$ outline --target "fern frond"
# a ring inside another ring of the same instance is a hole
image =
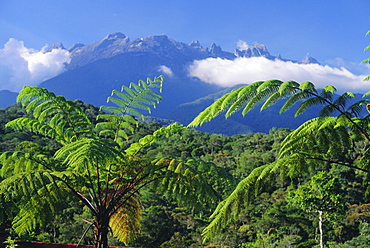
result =
[[[353,117],[358,117],[360,116],[363,109],[363,106],[366,106],[369,102],[368,98],[363,100],[361,100],[353,104],[346,109],[346,113],[347,112],[351,113]]]
[[[0,176],[5,177],[25,172],[37,170],[52,169],[58,170],[60,168],[57,162],[52,159],[48,154],[43,152],[40,146],[36,144],[31,142],[26,141],[21,143],[17,146],[15,151],[11,151],[3,152],[0,156],[0,163],[3,165],[0,169]]]
[[[370,63],[370,58],[368,58],[362,61],[360,62],[365,63]]]
[[[293,106],[299,102],[304,100],[311,96],[311,94],[309,92],[305,91],[300,91],[295,93],[288,99],[286,101],[282,107],[281,106],[280,113],[283,113],[287,111],[293,107]]]
[[[131,156],[136,154],[144,147],[152,144],[157,141],[159,137],[163,135],[169,137],[167,136],[172,135],[179,132],[185,128],[184,126],[180,125],[177,123],[173,123],[173,124],[163,127],[162,127],[154,132],[153,134],[147,135],[142,138],[137,142],[130,145],[131,146],[124,151],[127,156]]]
[[[266,179],[266,176],[270,177],[269,173],[272,169],[276,170],[276,165],[272,164],[268,164],[259,167],[253,170],[246,178],[239,182],[239,183],[233,192],[224,200],[220,202],[213,213],[210,218],[212,219],[211,223],[203,230],[202,235],[204,239],[203,242],[210,240],[225,227],[238,217],[241,209],[247,207],[250,202],[255,194],[256,194],[257,180],[261,183]]]
[[[333,94],[337,91],[335,87],[331,85],[327,85],[329,86],[325,86],[320,93],[320,96],[325,99],[329,101],[330,103],[332,100]]]
[[[301,83],[299,88],[303,91],[306,91],[313,92],[317,93],[317,91],[314,84],[308,81],[307,81],[303,83]]]
[[[200,113],[198,115],[196,118],[194,118],[192,122],[188,124],[188,127],[193,127],[200,126],[207,122],[216,117],[224,111],[225,111],[225,107],[222,107],[231,104],[229,103],[225,103],[225,99],[227,99],[230,93],[231,95],[232,93],[231,91],[215,101],[212,105],[208,107]]]
[[[142,109],[140,110],[145,110],[149,113],[151,113],[151,111],[150,107],[140,102],[134,102],[129,106],[132,108],[138,109],[138,110]],[[144,115],[140,115],[140,117],[142,116]],[[145,102],[144,100],[143,102]],[[139,100],[139,97],[138,98]]]
[[[151,110],[150,106],[156,107],[156,104],[160,102],[162,98],[158,93],[154,92],[151,88],[158,87],[161,89],[164,78],[162,76],[154,78],[153,80],[148,78],[146,82],[140,80],[138,84],[130,83],[130,87],[122,86],[122,92],[115,90],[112,91],[112,96],[106,100],[113,103],[118,107],[107,106],[103,106],[99,109],[109,112],[106,114],[97,115],[97,120],[104,120],[104,122],[99,122],[96,126],[99,132],[99,135],[112,136],[113,139],[121,148],[129,137],[129,133],[133,132],[134,128],[138,123],[133,116],[138,117],[144,120],[144,115],[138,110],[145,110],[150,114]]]
[[[103,171],[107,169],[112,164],[121,163],[126,160],[123,154],[115,148],[97,139],[85,138],[71,143],[64,146],[55,153],[55,159],[59,159],[64,161],[63,163],[67,165],[70,169],[76,171],[80,171],[82,174],[87,173],[93,173],[89,175],[96,173],[95,166],[97,163],[101,166],[100,170]]]
[[[355,94],[351,92],[345,92],[345,93],[339,96],[339,97],[332,103],[342,110],[344,109],[348,101],[349,100],[354,98],[355,96]]]
[[[27,107],[26,108],[27,112],[32,112],[34,107],[36,107],[41,103],[47,100],[55,98],[55,94],[46,90],[47,89],[36,87],[28,86],[24,86],[24,87],[19,93],[17,97],[17,102],[22,103],[22,105]]]
[[[366,76],[363,80],[364,81],[369,81],[370,80],[370,76]]]
[[[280,100],[281,100],[281,96],[280,92],[276,92],[270,96],[261,107],[260,110],[261,111],[262,111],[267,108],[275,104]]]
[[[276,92],[271,95],[265,102],[262,106],[260,110],[262,111],[263,110],[266,108],[275,104],[280,100],[287,98],[287,97],[297,93],[297,89],[299,88],[299,84],[294,81],[280,82],[281,84]]]
[[[25,106],[28,113],[32,113],[34,117],[40,124],[33,123],[33,132],[39,133],[47,136],[54,132],[56,133],[51,137],[64,144],[85,136],[93,137],[94,135],[92,123],[90,121],[77,105],[61,96],[55,96],[55,94],[42,88],[36,87],[25,86],[18,95],[17,101],[21,103]],[[47,128],[47,132],[43,130]]]
[[[130,87],[128,87],[124,85],[121,87],[121,91],[124,91],[128,93],[131,97],[131,99],[133,99],[137,96],[140,91],[138,93],[134,88],[133,90],[130,84]]]
[[[134,127],[137,127],[138,123],[132,116],[124,115],[126,116],[120,116],[112,114],[97,115],[97,120],[106,120],[96,124],[96,128],[98,131],[100,136],[105,137],[111,137],[121,148],[126,140],[127,141],[129,135],[134,131]]]
[[[50,138],[56,138],[57,140],[61,139],[61,138],[55,129],[44,123],[42,123],[36,120],[24,117],[20,117],[9,122],[4,126],[9,127],[15,130],[28,130],[28,131],[43,135]]]
[[[227,100],[230,104],[227,104],[230,106],[225,115],[226,118],[230,117],[234,113],[242,108],[252,99],[256,96],[257,92],[257,88],[264,82],[262,81],[258,82],[256,82],[250,85],[244,86],[239,89],[237,89],[230,94]],[[224,105],[221,107],[229,107],[225,105]],[[243,111],[242,114],[244,113]]]
[[[279,88],[279,92],[283,95],[288,94],[286,93],[292,94],[296,93],[299,88],[300,84],[294,81],[286,81],[281,84]]]
[[[166,175],[161,182],[160,187],[166,196],[177,201],[179,205],[185,206],[192,211],[197,211],[204,210],[206,206],[210,207],[216,204],[220,198],[220,197],[208,183],[203,174],[195,169],[200,161],[192,159],[181,161],[174,159],[170,160],[156,160],[152,162],[159,166],[166,166],[163,172]],[[214,166],[214,170],[218,169],[214,165],[207,165],[210,166]]]
[[[122,99],[118,99],[114,97],[108,97],[107,100],[107,102],[111,102],[118,106],[118,107],[122,108],[123,113],[124,115],[124,110],[129,106],[132,100],[133,99],[128,99],[130,100],[126,101]],[[128,96],[127,93],[126,95]]]
[[[34,230],[37,226],[47,224],[55,213],[60,210],[64,205],[66,196],[68,193],[51,175],[49,171],[41,170],[36,170],[34,171],[24,172],[8,177],[0,182],[0,192],[7,197],[11,194],[12,199],[17,201],[22,207],[14,219],[12,224],[15,231],[20,234]]]
[[[141,216],[141,212],[142,204],[137,196],[133,196],[126,200],[124,205],[115,210],[110,218],[109,225],[115,238],[122,242],[126,245],[131,241],[135,239],[141,228],[141,222],[140,224]]]
[[[310,82],[306,82],[299,84],[294,81],[283,82],[279,80],[271,80],[267,81],[259,81],[236,89],[218,99],[197,116],[193,120],[188,126],[191,127],[195,127],[203,124],[211,120],[226,110],[225,117],[227,118],[236,112],[242,109],[242,114],[243,116],[260,104],[262,104],[261,111],[276,103],[280,100],[290,96],[283,106],[280,110],[280,114],[288,110],[297,103],[301,101],[306,100],[301,106],[296,114],[298,115],[302,113],[313,104],[322,103],[324,97],[328,98],[330,94],[335,91],[335,87],[330,86],[323,90],[323,96],[319,97],[315,100],[309,100],[318,94],[315,86]]]
[[[314,166],[318,165],[324,161],[334,161],[339,157],[343,157],[347,152],[349,150],[353,149],[353,141],[348,128],[351,124],[348,118],[339,116],[340,117],[319,117],[308,121],[292,132],[286,137],[282,143],[279,155],[279,160],[289,158],[293,156],[296,162],[290,164],[290,168],[295,168],[299,162],[299,159]],[[314,160],[306,160],[309,158]]]
[[[297,110],[296,111],[294,115],[296,117],[302,114],[306,111],[311,107],[315,105],[322,105],[326,103],[321,97],[314,97],[310,98],[301,103]]]
[[[323,117],[325,116],[329,116],[334,113],[334,112],[338,110],[335,105],[331,104],[330,104],[326,106],[320,110],[319,115],[319,116]]]
[[[164,78],[161,76],[153,79],[152,81],[149,77],[146,82],[141,80],[136,84],[131,82],[129,87],[123,85],[120,92],[116,90],[112,90],[112,96],[108,98],[108,102],[109,101],[114,103],[122,109],[121,115],[130,114],[126,112],[131,108],[132,113],[136,113],[132,109],[132,107],[146,110],[150,113],[150,107],[146,105],[154,106],[161,101],[162,97],[157,93],[150,88],[159,87],[161,91]],[[138,115],[138,116],[142,117],[142,114]],[[114,94],[117,97],[113,97]]]
[[[283,82],[278,80],[270,80],[262,83],[258,86],[256,90],[256,94],[251,99],[247,99],[249,100],[242,112],[243,117],[245,115],[263,101],[268,98],[272,95],[277,91],[278,91],[279,87]]]
[[[306,137],[311,137],[314,132],[320,129],[321,125],[329,125],[334,126],[336,120],[335,118],[327,117],[319,117],[307,121],[300,126],[289,134],[283,141],[279,153],[279,158],[287,157],[299,151],[303,151],[306,149],[306,145],[308,141]],[[314,139],[314,137],[311,138]]]

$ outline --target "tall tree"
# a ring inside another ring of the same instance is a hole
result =
[[[0,182],[0,194],[4,194],[6,198],[17,202],[20,210],[13,221],[13,228],[19,233],[30,231],[38,226],[49,222],[55,213],[66,204],[65,200],[73,197],[89,208],[95,219],[86,220],[95,231],[94,247],[101,248],[108,246],[108,233],[110,232],[122,242],[127,243],[132,239],[140,228],[141,205],[139,192],[142,188],[150,185],[162,191],[179,202],[193,210],[199,209],[204,205],[215,204],[219,195],[208,185],[206,180],[193,167],[194,161],[183,161],[167,158],[151,160],[136,155],[145,146],[151,144],[162,135],[168,135],[185,127],[174,124],[160,129],[125,148],[125,142],[138,123],[134,116],[142,118],[143,114],[139,110],[150,111],[150,107],[154,106],[162,100],[155,88],[162,89],[163,77],[149,78],[145,81],[140,80],[137,84],[131,82],[130,87],[123,86],[121,91],[114,90],[108,100],[117,106],[102,107],[106,112],[97,117],[98,123],[94,126],[87,116],[75,103],[41,88],[25,86],[16,100],[24,105],[28,113],[32,113],[33,118],[21,117],[10,122],[6,125],[16,130],[27,130],[49,138],[59,143],[61,148],[52,153],[31,142],[21,143],[15,151],[6,151],[0,157],[1,167],[1,176],[6,179]]]
[[[317,215],[319,226],[319,242],[320,248],[323,248],[325,243],[323,237],[324,236],[323,229],[323,225],[325,218],[330,221],[334,221],[337,216],[345,213],[345,193],[339,180],[339,179],[327,172],[321,171],[312,177],[310,181],[304,185],[299,186],[295,191],[291,192],[292,200],[301,208],[305,211],[309,213],[313,213]]]
[[[188,126],[195,127],[211,120],[224,112],[226,118],[240,111],[244,115],[254,108],[260,107],[261,111],[280,101],[285,101],[279,112],[282,113],[296,106],[295,116],[302,114],[309,108],[315,105],[323,106],[318,116],[304,123],[286,137],[282,143],[278,158],[275,162],[263,165],[255,169],[245,178],[240,182],[232,193],[218,205],[212,216],[213,220],[204,230],[204,240],[210,239],[224,227],[237,217],[241,209],[250,203],[254,195],[262,191],[265,185],[269,184],[277,175],[294,177],[305,171],[308,172],[322,169],[333,164],[349,167],[365,173],[367,180],[370,176],[370,134],[369,130],[370,118],[364,107],[368,107],[370,91],[363,95],[363,99],[355,101],[355,93],[347,92],[340,95],[335,94],[336,90],[335,86],[327,86],[320,90],[316,89],[315,85],[310,82],[298,83],[294,81],[283,82],[279,80],[269,80],[256,82],[236,89],[218,99],[197,116]],[[358,140],[366,143],[365,149],[358,149]],[[363,61],[369,63],[370,59]]]

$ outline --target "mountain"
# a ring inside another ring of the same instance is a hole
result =
[[[210,50],[201,46],[196,41],[189,45],[175,41],[165,35],[157,35],[144,38],[131,40],[120,32],[106,36],[103,40],[86,45],[77,44],[68,49],[71,53],[71,61],[67,66],[68,71],[58,76],[43,82],[40,86],[71,99],[79,99],[98,106],[103,105],[113,89],[120,89],[123,84],[127,85],[132,82],[164,74],[165,78],[162,102],[152,114],[162,118],[176,106],[194,100],[222,89],[222,87],[205,83],[195,78],[188,77],[187,66],[196,59],[221,56],[232,57],[231,53],[224,52],[215,46]]]
[[[98,106],[106,104],[106,99],[114,88],[119,90],[122,85],[127,85],[131,82],[136,82],[141,79],[152,78],[161,74],[165,76],[163,94],[163,100],[153,112],[152,116],[164,119],[171,119],[186,124],[207,105],[212,103],[215,96],[221,94],[226,89],[220,86],[209,84],[189,76],[188,67],[195,60],[200,60],[208,58],[219,58],[232,60],[238,57],[263,57],[273,60],[277,59],[287,61],[279,56],[272,56],[263,44],[256,44],[242,50],[236,49],[234,53],[223,51],[220,46],[213,44],[208,48],[201,46],[198,41],[194,41],[190,44],[179,42],[165,35],[155,35],[132,40],[122,33],[113,33],[98,41],[86,45],[77,43],[66,49],[62,43],[57,43],[44,50],[49,51],[56,48],[65,49],[70,52],[71,60],[66,66],[66,72],[43,82],[39,85],[59,95],[63,95],[68,99],[79,99],[85,102]],[[223,132],[229,135],[237,133],[266,132],[272,127],[281,127],[270,122],[250,120],[246,122],[237,118],[226,121],[222,119],[214,120],[219,124],[201,127],[203,131],[216,132]],[[308,57],[303,61],[291,61],[297,63],[318,63],[315,59]],[[266,127],[262,127],[260,123],[264,123]]]
[[[16,98],[18,94],[18,93],[13,92],[6,90],[1,90],[0,93],[0,108],[5,108],[16,103]]]

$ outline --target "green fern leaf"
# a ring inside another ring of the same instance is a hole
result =
[[[119,107],[123,108],[127,108],[127,105],[128,107],[131,103],[131,102],[127,102],[121,99],[119,99],[112,97],[108,97],[107,100],[107,102],[112,102]],[[132,99],[130,100],[132,101]]]
[[[287,111],[293,107],[296,104],[301,101],[302,101],[307,98],[311,96],[310,93],[309,93],[305,91],[301,91],[294,94],[287,100],[281,108],[280,111],[280,113],[283,113]]]
[[[138,92],[131,88],[124,85],[121,87],[121,91],[123,92],[123,91],[128,93],[132,98],[134,98],[138,95],[140,91]]]
[[[300,89],[303,91],[307,91],[314,92],[316,93],[317,91],[314,84],[310,82],[307,81],[301,84],[300,85]]]
[[[267,108],[275,104],[280,100],[282,96],[281,96],[280,92],[276,92],[270,96],[261,107],[260,110],[261,111],[262,111]]]
[[[370,80],[370,76],[366,76],[363,80],[364,81],[369,81]]]
[[[309,108],[315,105],[322,105],[326,103],[322,98],[318,97],[313,97],[308,99],[302,103],[300,105],[296,111],[294,115],[296,117],[304,113]]]
[[[126,204],[122,205],[122,207],[116,209],[110,219],[109,225],[112,230],[113,236],[126,245],[131,241],[135,239],[140,230],[141,226],[140,219],[141,221],[141,211],[142,205],[137,196],[135,196],[128,199]]]

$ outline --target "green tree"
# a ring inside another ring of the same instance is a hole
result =
[[[369,125],[370,116],[364,113],[364,108],[369,102],[368,97],[370,92],[363,95],[363,99],[355,101],[355,93],[347,92],[340,95],[335,94],[336,90],[335,86],[326,86],[321,90],[317,90],[314,84],[310,82],[298,83],[294,81],[283,82],[279,80],[269,80],[256,82],[236,89],[224,95],[198,115],[188,126],[195,127],[209,121],[224,112],[226,118],[240,110],[243,116],[254,108],[260,107],[261,111],[280,101],[285,101],[279,112],[282,113],[296,106],[295,116],[298,116],[314,105],[322,106],[319,117],[309,120],[288,135],[282,143],[277,160],[271,163],[265,164],[256,168],[245,178],[240,182],[232,193],[218,205],[212,216],[212,222],[205,228],[203,233],[205,240],[209,240],[224,227],[230,224],[232,220],[236,219],[242,208],[248,205],[252,200],[254,195],[259,193],[267,186],[271,184],[278,174],[283,177],[289,176],[293,178],[299,176],[304,172],[309,174],[319,170],[325,170],[332,165],[346,166],[365,173],[366,179],[370,176],[370,148],[369,144],[370,140]],[[357,147],[361,142],[366,144],[364,150]],[[370,62],[370,58],[364,62]]]
[[[323,225],[325,218],[332,222],[334,222],[339,216],[343,216],[345,212],[345,193],[338,178],[333,177],[329,172],[317,172],[307,184],[299,186],[295,191],[291,192],[292,201],[305,211],[309,213],[314,213],[319,221],[319,233],[320,247],[323,248],[325,243],[323,239],[324,234],[323,231]]]
[[[0,157],[1,175],[4,179],[0,183],[0,194],[18,203],[19,210],[12,223],[14,230],[19,234],[31,231],[38,226],[47,224],[54,218],[54,214],[61,210],[72,199],[78,200],[88,208],[93,216],[93,220],[86,220],[94,230],[94,247],[108,247],[108,234],[110,230],[113,236],[126,244],[133,239],[140,228],[141,206],[139,191],[144,187],[153,186],[168,196],[177,199],[178,203],[188,207],[193,211],[217,202],[218,195],[192,166],[194,162],[180,161],[175,159],[161,158],[152,160],[138,156],[139,151],[144,147],[155,142],[159,136],[171,134],[184,128],[176,124],[164,127],[125,148],[125,143],[138,123],[134,116],[144,118],[140,110],[150,111],[150,107],[160,102],[161,96],[152,89],[162,88],[163,76],[145,81],[140,80],[137,84],[131,82],[130,87],[123,86],[121,91],[114,90],[108,100],[117,106],[102,107],[105,113],[98,116],[98,122],[95,126],[76,103],[38,87],[24,87],[17,98],[25,107],[27,112],[32,114],[33,118],[21,117],[10,122],[6,125],[16,130],[27,130],[46,137],[60,144],[60,148],[53,152],[47,151],[31,141],[21,143],[16,150],[4,152]]]

